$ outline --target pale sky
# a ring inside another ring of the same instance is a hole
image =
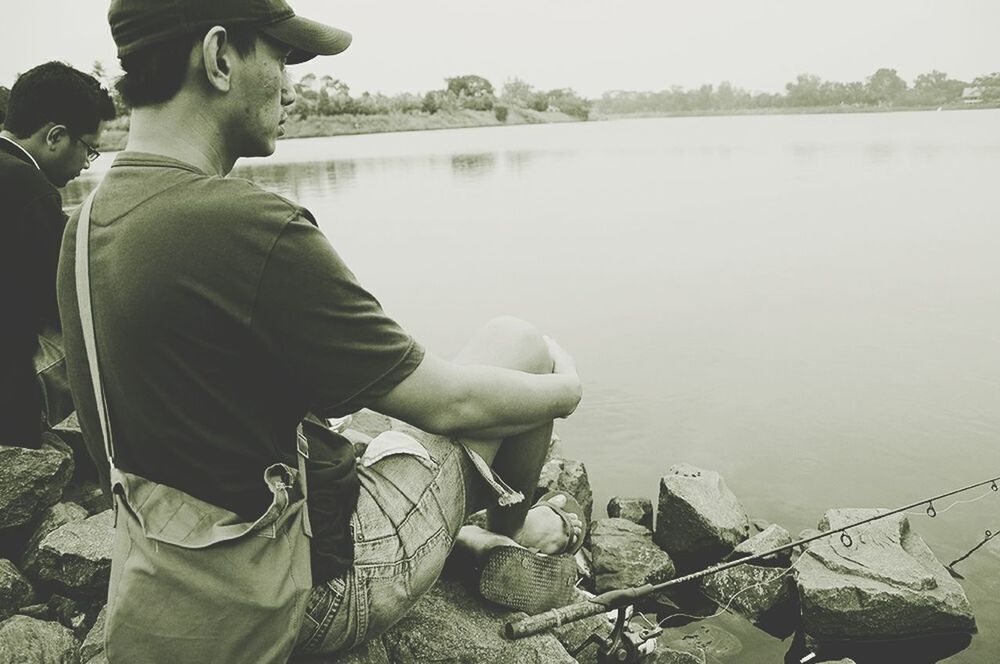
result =
[[[677,84],[687,88],[726,80],[753,91],[779,92],[801,72],[836,81],[862,80],[880,67],[895,68],[910,84],[916,75],[936,68],[964,81],[1000,69],[1000,43],[995,34],[1000,22],[1000,2],[994,0],[442,0],[288,0],[299,14],[352,31],[355,43],[343,55],[317,59],[293,69],[293,74],[329,74],[346,82],[353,92],[423,92],[444,87],[444,77],[471,74],[483,75],[499,89],[508,78],[518,77],[540,89],[569,87],[590,98],[614,89],[661,90]],[[7,0],[0,16],[0,85],[10,86],[18,73],[46,60],[60,59],[87,71],[97,59],[111,71],[119,71],[106,19],[107,0]]]

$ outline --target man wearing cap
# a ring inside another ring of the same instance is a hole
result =
[[[43,401],[32,360],[42,328],[59,329],[55,282],[58,253],[65,221],[59,189],[85,170],[97,153],[103,122],[114,118],[115,112],[111,98],[94,78],[58,61],[36,66],[18,77],[11,91],[4,127],[0,134],[0,315],[4,321],[0,326],[0,444],[36,448],[41,445]]]
[[[107,613],[107,653],[111,662],[281,662],[295,652],[334,652],[348,649],[386,630],[433,584],[454,544],[480,556],[499,548],[555,554],[582,540],[583,525],[562,496],[528,510],[550,440],[553,419],[572,414],[583,392],[572,359],[560,346],[519,320],[499,317],[480,330],[454,361],[433,356],[393,321],[355,278],[305,208],[228,174],[239,157],[271,155],[294,94],[284,66],[346,49],[352,37],[346,32],[296,16],[282,0],[113,0],[108,17],[125,74],[118,88],[133,109],[129,141],[93,197],[67,225],[58,275],[70,377],[86,441],[115,493],[117,524]],[[321,425],[321,418],[345,416],[367,407],[403,422],[372,440],[359,460],[349,442]],[[469,512],[488,506],[489,531],[461,525]],[[531,574],[549,570],[532,554],[522,564]],[[310,550],[303,569],[301,542]]]

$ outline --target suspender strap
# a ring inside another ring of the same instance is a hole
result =
[[[94,189],[81,207],[76,233],[75,271],[78,304],[84,341],[99,420],[106,454],[111,468],[115,470],[113,441],[110,427],[108,406],[99,369],[91,295],[89,249],[91,208],[98,189]]]

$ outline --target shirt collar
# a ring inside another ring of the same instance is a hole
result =
[[[26,155],[31,162],[37,169],[41,170],[39,164],[31,154],[19,144],[15,141],[3,136],[0,136],[0,140],[4,140],[14,146]]]

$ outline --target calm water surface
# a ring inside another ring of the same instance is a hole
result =
[[[237,173],[309,206],[337,249],[393,316],[435,353],[452,355],[480,323],[501,312],[533,320],[575,355],[587,392],[576,415],[558,426],[568,454],[585,460],[595,491],[596,515],[613,495],[656,497],[659,477],[681,460],[719,471],[752,514],[800,532],[833,507],[893,507],[1000,473],[1000,241],[995,192],[1000,156],[1000,111],[654,119],[281,141],[273,159],[244,161]],[[1000,660],[1000,549],[982,550],[960,565],[981,630],[971,645],[948,662],[983,664]],[[911,524],[945,563],[1000,527],[1000,497],[990,496],[933,518],[911,516]],[[739,637],[744,649],[726,662],[780,662],[788,646],[729,616],[714,621]],[[67,202],[76,202],[97,182],[108,158],[67,190]]]

